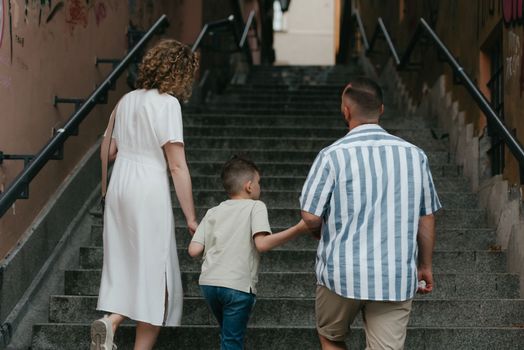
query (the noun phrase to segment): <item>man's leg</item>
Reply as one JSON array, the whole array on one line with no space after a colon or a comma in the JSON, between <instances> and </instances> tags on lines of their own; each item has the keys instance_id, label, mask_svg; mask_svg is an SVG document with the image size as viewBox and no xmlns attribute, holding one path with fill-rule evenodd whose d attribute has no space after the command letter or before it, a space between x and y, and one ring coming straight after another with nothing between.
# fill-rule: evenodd
<instances>
[{"instance_id":1,"label":"man's leg","mask_svg":"<svg viewBox=\"0 0 524 350\"><path fill-rule=\"evenodd\" d=\"M404 347L408 322L412 304L412 300L401 302L393 302L371 301L366 303L363 309L363 317L366 335L366 350L376 350L380 349L397 350L402 350Z\"/></svg>"},{"instance_id":2,"label":"man's leg","mask_svg":"<svg viewBox=\"0 0 524 350\"><path fill-rule=\"evenodd\" d=\"M327 288L319 285L316 291L316 301L315 305L317 329L321 345L323 350L342 350L347 349L345 343L345 339L348 333L351 324L361 308L362 302L357 300L350 299L342 297L331 291Z\"/></svg>"}]
</instances>

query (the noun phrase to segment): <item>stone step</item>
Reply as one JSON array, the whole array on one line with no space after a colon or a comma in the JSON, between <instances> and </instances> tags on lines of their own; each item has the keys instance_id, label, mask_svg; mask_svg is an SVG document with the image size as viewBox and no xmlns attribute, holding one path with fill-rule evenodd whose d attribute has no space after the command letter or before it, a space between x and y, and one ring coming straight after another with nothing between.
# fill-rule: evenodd
<instances>
[{"instance_id":1,"label":"stone step","mask_svg":"<svg viewBox=\"0 0 524 350\"><path fill-rule=\"evenodd\" d=\"M223 127L237 127L242 126L251 128L254 124L258 127L295 127L300 126L300 128L313 128L318 127L319 120L318 116L270 115L248 115L237 113L232 113L225 115L218 112L214 113L187 112L183 114L185 127L196 127L194 126L206 127L212 125ZM423 129L427 127L421 117L407 118L399 118L398 115L390 114L392 115L386 115L381 119L380 124L384 129ZM323 127L334 127L339 129L344 133L348 132L341 117L337 114L323 117L322 124Z\"/></svg>"},{"instance_id":2,"label":"stone step","mask_svg":"<svg viewBox=\"0 0 524 350\"><path fill-rule=\"evenodd\" d=\"M262 188L261 200L269 207L280 207L299 208L299 201L300 191L273 191ZM442 205L447 209L475 209L478 207L477 196L471 193L449 192L442 191L438 193ZM224 190L207 190L203 191L193 190L194 201L197 206L209 207L214 206L227 199L227 196ZM179 207L173 187L172 190L172 199L175 203L175 207Z\"/></svg>"},{"instance_id":3,"label":"stone step","mask_svg":"<svg viewBox=\"0 0 524 350\"><path fill-rule=\"evenodd\" d=\"M232 85L226 89L227 92L255 90L259 92L268 91L278 91L282 93L287 93L287 91L317 92L338 92L339 96L345 86L337 83L333 84L318 84L314 85L308 84L298 84L291 86L284 83L280 84L276 83L249 83L251 84L239 85Z\"/></svg>"},{"instance_id":4,"label":"stone step","mask_svg":"<svg viewBox=\"0 0 524 350\"><path fill-rule=\"evenodd\" d=\"M200 126L187 126L183 129L185 134L192 137L199 136L227 137L234 138L238 137L242 138L246 137L267 138L281 138L285 137L294 138L322 138L336 140L345 136L347 132L346 128L336 127L312 126L308 128L302 126L298 129L297 126L259 126L247 128L243 126L208 125L204 128ZM433 139L432 130L428 128L424 129L397 129L388 129L390 134L406 139L416 140L419 139ZM321 123L321 121L316 122Z\"/></svg>"},{"instance_id":5,"label":"stone step","mask_svg":"<svg viewBox=\"0 0 524 350\"><path fill-rule=\"evenodd\" d=\"M524 328L510 327L493 327L489 328L473 327L433 327L429 328L415 327L408 327L405 349L444 350L456 349L465 350L491 350L495 349L516 350L521 350L524 343ZM316 350L320 347L315 327L261 327L251 326L247 328L246 341L246 349L267 350L288 350L292 349L309 350ZM90 321L83 324L38 324L33 327L34 334L31 350L73 350L89 348ZM219 329L215 326L183 326L162 328L154 350L172 350L176 344L176 350L220 350ZM120 350L132 350L135 334L135 327L131 325L122 325L115 335L115 342ZM366 345L364 330L360 327L352 327L351 334L346 343L350 349L364 349Z\"/></svg>"},{"instance_id":6,"label":"stone step","mask_svg":"<svg viewBox=\"0 0 524 350\"><path fill-rule=\"evenodd\" d=\"M320 151L316 150L270 150L248 149L214 149L206 148L200 149L191 147L191 145L186 145L186 156L189 162L194 161L220 161L224 162L228 160L235 154L242 154L256 162L288 162L296 159L311 164ZM453 165L449 152L445 151L431 151L426 153L431 165L437 164L442 165Z\"/></svg>"},{"instance_id":7,"label":"stone step","mask_svg":"<svg viewBox=\"0 0 524 350\"><path fill-rule=\"evenodd\" d=\"M485 211L480 209L461 209L453 210L441 209L436 214L436 227L449 228L486 228L486 218ZM274 208L268 208L269 222L274 226L279 226L283 227L292 225L299 221L300 217L300 210L297 208ZM186 220L181 210L174 209L175 222L181 223ZM197 218L203 218L209 207L195 207ZM95 218L101 219L102 213L99 208L90 211Z\"/></svg>"},{"instance_id":8,"label":"stone step","mask_svg":"<svg viewBox=\"0 0 524 350\"><path fill-rule=\"evenodd\" d=\"M279 150L316 150L317 152L338 140L334 137L329 138L311 137L262 137L240 136L233 137L229 136L220 137L212 136L196 136L188 135L183 139L188 146L196 148L208 148L225 149L236 148L240 149ZM436 140L425 135L414 135L410 137L403 138L409 142L428 151L438 150L443 151L448 148L441 140Z\"/></svg>"},{"instance_id":9,"label":"stone step","mask_svg":"<svg viewBox=\"0 0 524 350\"><path fill-rule=\"evenodd\" d=\"M269 176L266 174L262 174L262 185L263 189L294 191L301 191L306 179L306 173L302 176ZM468 180L464 177L440 177L434 176L433 179L437 192L443 191L447 192L454 191L463 193L469 186ZM192 174L191 178L192 178L193 191L216 190L224 190L219 176L217 175L196 176Z\"/></svg>"},{"instance_id":10,"label":"stone step","mask_svg":"<svg viewBox=\"0 0 524 350\"><path fill-rule=\"evenodd\" d=\"M498 251L461 251L435 251L433 258L433 269L434 273L503 273L506 269L506 253ZM260 267L259 268L260 272L310 272L314 271L316 255L316 249L302 250L286 250L282 249L270 251L261 255ZM102 247L81 247L79 253L79 266L84 269L99 269L102 267L103 251ZM197 272L201 271L201 262L188 256L187 248L183 247L178 249L178 256L180 263L181 270L188 272Z\"/></svg>"},{"instance_id":11,"label":"stone step","mask_svg":"<svg viewBox=\"0 0 524 350\"><path fill-rule=\"evenodd\" d=\"M500 249L496 244L496 233L491 229L471 229L437 228L436 233L437 237L436 242L436 249L441 250L476 250L480 251L487 250L491 250L496 251ZM288 250L317 249L318 245L318 241L313 239L307 235L302 235L280 247L276 248L278 250ZM184 223L178 223L176 229L177 246L180 248L187 248L191 238ZM90 241L92 246L102 246L102 237L103 225L92 225ZM271 232L278 232L283 230L287 227L273 227Z\"/></svg>"},{"instance_id":12,"label":"stone step","mask_svg":"<svg viewBox=\"0 0 524 350\"><path fill-rule=\"evenodd\" d=\"M429 299L427 300L414 300L413 308L408 325L415 327L436 327L444 325L448 327L508 327L524 323L524 299L495 299L463 300ZM265 298L257 297L256 305L250 320L249 324L253 326L292 326L311 327L315 326L315 298L303 298L299 299L289 298ZM50 297L49 316L49 322L56 323L88 323L95 319L102 317L103 313L96 310L97 296L57 296ZM209 311L204 299L199 297L186 297L184 301L182 324L187 325L215 325L216 321ZM355 326L362 326L361 318L357 318Z\"/></svg>"},{"instance_id":13,"label":"stone step","mask_svg":"<svg viewBox=\"0 0 524 350\"><path fill-rule=\"evenodd\" d=\"M423 296L418 294L416 299L492 299L496 298L511 299L519 299L519 276L515 274L502 273L470 274L442 274L434 274L435 287L432 293ZM257 296L265 298L314 298L316 279L314 272L291 273L285 272L278 273L272 272L259 273L259 282L257 286ZM99 291L99 284L101 277L101 269L79 269L65 271L64 295L72 295L97 296ZM184 295L188 297L201 297L201 293L198 282L200 272L183 272L182 276Z\"/></svg>"},{"instance_id":14,"label":"stone step","mask_svg":"<svg viewBox=\"0 0 524 350\"><path fill-rule=\"evenodd\" d=\"M275 176L294 176L307 175L310 171L312 162L299 159L290 159L286 162L268 161L258 161L254 160L261 171L262 176L266 175ZM190 171L192 176L221 174L220 173L224 164L224 160L214 161L200 161L190 160L188 163ZM452 177L456 177L461 175L461 167L450 164L430 164L431 171L433 176Z\"/></svg>"}]
</instances>

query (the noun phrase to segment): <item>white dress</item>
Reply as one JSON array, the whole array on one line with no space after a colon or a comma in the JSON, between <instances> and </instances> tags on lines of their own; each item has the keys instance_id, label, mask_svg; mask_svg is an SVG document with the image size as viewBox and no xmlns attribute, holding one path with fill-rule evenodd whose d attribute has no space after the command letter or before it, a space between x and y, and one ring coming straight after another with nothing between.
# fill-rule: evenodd
<instances>
[{"instance_id":1,"label":"white dress","mask_svg":"<svg viewBox=\"0 0 524 350\"><path fill-rule=\"evenodd\" d=\"M180 104L176 98L167 94L159 94L155 88L151 90L136 90L124 95L117 107L113 137L117 142L118 151L107 191L103 233L104 245L104 258L101 283L97 309L126 316L134 320L145 322L155 325L175 326L180 325L182 310L183 295L174 230L174 222L167 166L162 147L167 142L183 142L182 118ZM165 309L166 290L168 303Z\"/></svg>"}]
</instances>

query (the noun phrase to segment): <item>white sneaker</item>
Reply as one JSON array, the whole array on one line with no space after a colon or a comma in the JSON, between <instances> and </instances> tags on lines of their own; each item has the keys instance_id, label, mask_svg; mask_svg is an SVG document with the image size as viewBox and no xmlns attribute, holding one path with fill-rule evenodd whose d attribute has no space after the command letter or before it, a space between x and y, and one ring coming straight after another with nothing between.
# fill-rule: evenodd
<instances>
[{"instance_id":1,"label":"white sneaker","mask_svg":"<svg viewBox=\"0 0 524 350\"><path fill-rule=\"evenodd\" d=\"M91 341L90 350L112 350L116 348L113 343L114 335L112 329L112 323L108 316L100 319L93 322L91 326Z\"/></svg>"}]
</instances>

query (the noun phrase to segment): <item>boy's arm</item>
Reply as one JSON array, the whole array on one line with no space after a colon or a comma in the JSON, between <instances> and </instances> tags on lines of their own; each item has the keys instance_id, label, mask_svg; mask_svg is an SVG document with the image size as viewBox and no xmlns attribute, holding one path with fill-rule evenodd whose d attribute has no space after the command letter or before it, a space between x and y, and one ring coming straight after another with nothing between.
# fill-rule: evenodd
<instances>
[{"instance_id":1,"label":"boy's arm","mask_svg":"<svg viewBox=\"0 0 524 350\"><path fill-rule=\"evenodd\" d=\"M204 246L202 243L198 242L192 241L189 246L188 248L188 252L190 256L194 258L198 257L202 254L204 250Z\"/></svg>"},{"instance_id":2,"label":"boy's arm","mask_svg":"<svg viewBox=\"0 0 524 350\"><path fill-rule=\"evenodd\" d=\"M278 246L282 245L291 240L297 236L302 233L309 232L308 228L302 219L300 222L293 226L283 231L274 234L270 234L267 232L259 232L254 235L255 246L259 252L265 252L270 250Z\"/></svg>"}]
</instances>

